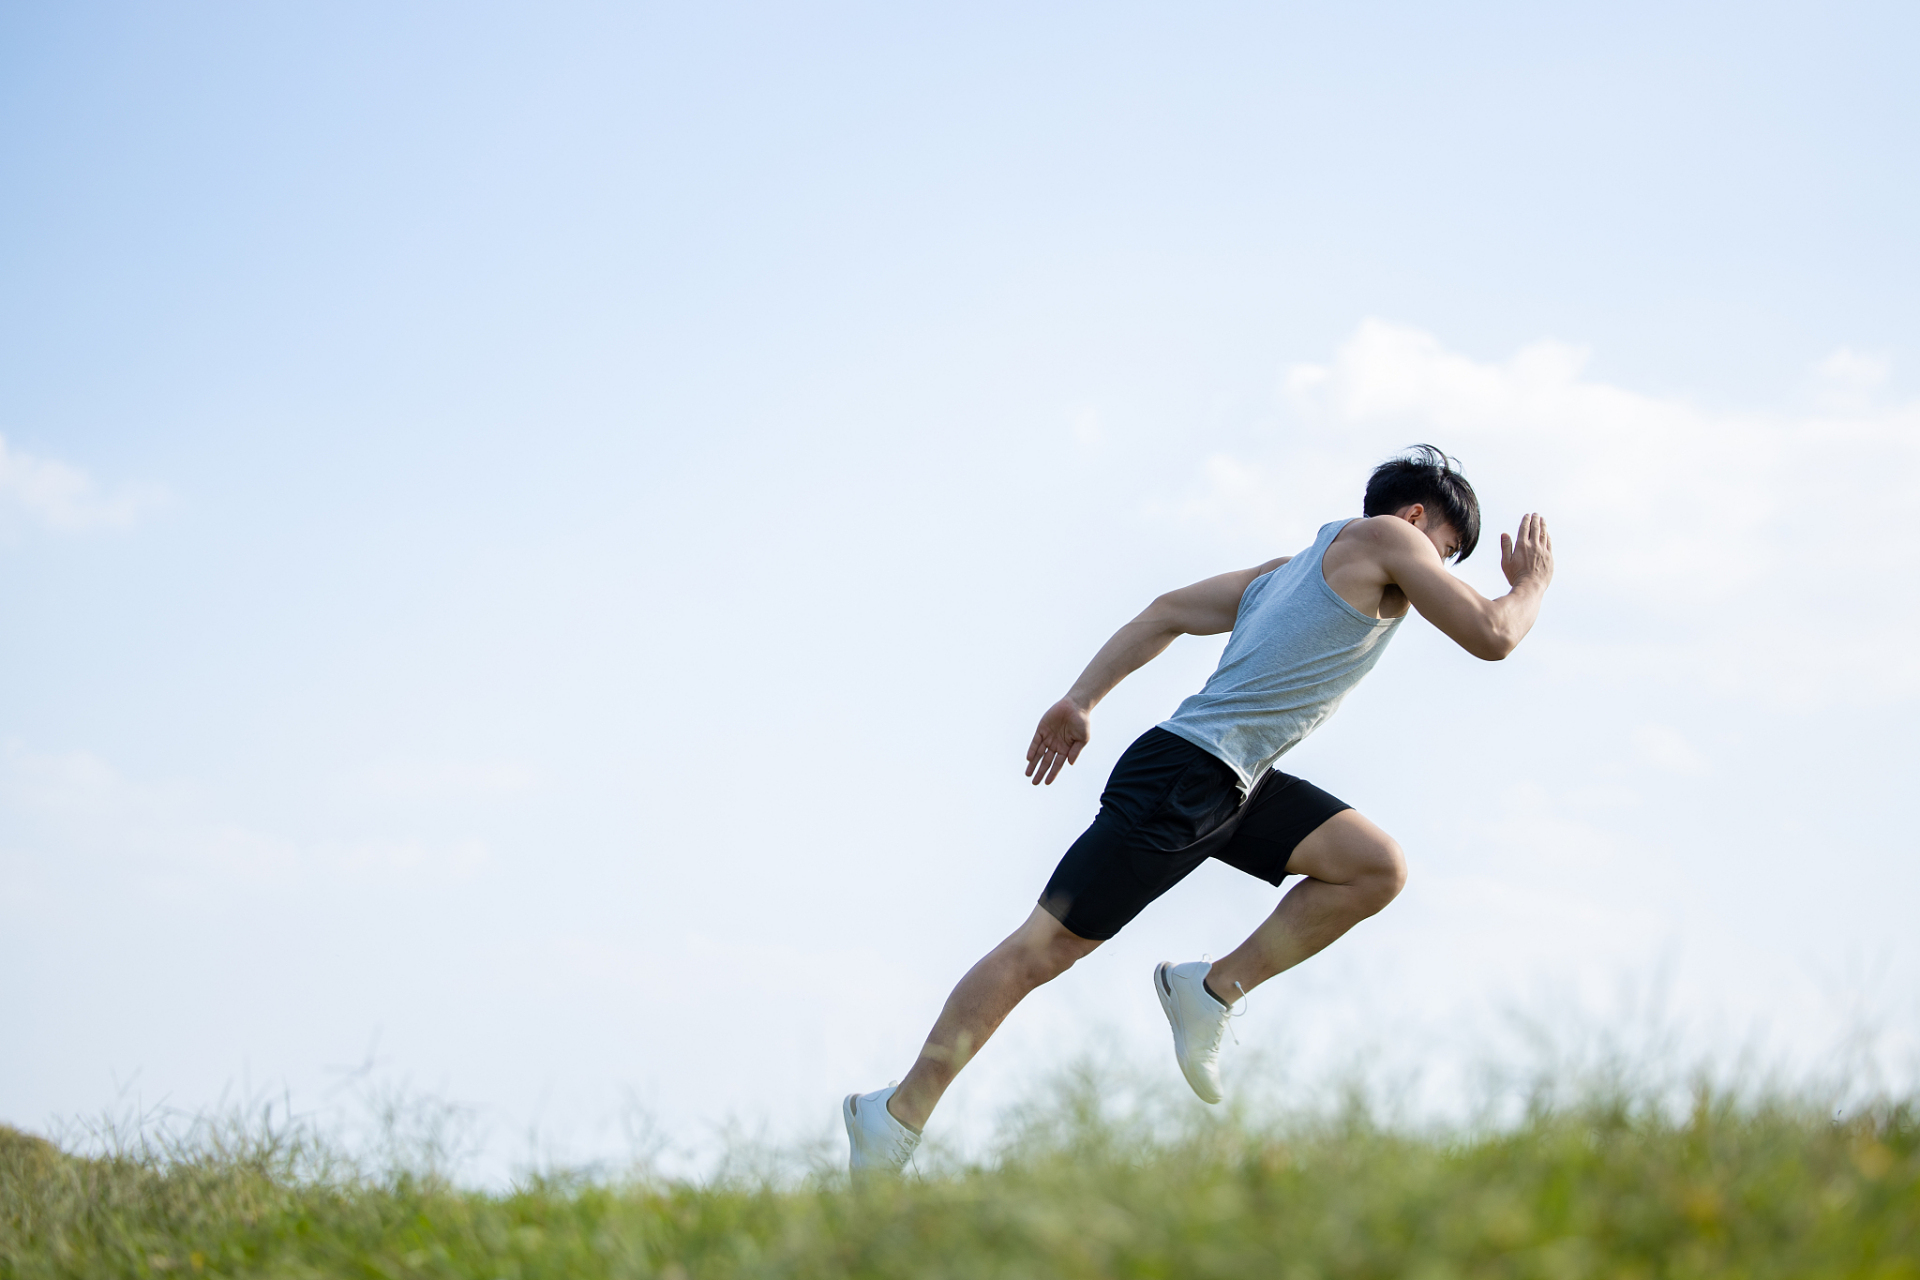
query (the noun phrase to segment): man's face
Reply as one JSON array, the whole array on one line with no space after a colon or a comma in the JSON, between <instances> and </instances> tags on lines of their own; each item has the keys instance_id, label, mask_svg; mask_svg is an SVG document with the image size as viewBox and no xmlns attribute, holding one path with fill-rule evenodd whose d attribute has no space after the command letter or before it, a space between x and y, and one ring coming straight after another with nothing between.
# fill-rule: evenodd
<instances>
[{"instance_id":1,"label":"man's face","mask_svg":"<svg viewBox=\"0 0 1920 1280\"><path fill-rule=\"evenodd\" d=\"M1461 537L1451 524L1442 516L1425 508L1423 504L1415 504L1395 514L1411 522L1432 542L1443 561L1451 560L1459 550L1462 542Z\"/></svg>"}]
</instances>

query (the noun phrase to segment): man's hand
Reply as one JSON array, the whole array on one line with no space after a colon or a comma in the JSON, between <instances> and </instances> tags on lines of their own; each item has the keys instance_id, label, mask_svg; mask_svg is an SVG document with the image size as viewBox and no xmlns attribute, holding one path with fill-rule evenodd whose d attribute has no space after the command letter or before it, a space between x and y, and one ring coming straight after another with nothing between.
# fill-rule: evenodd
<instances>
[{"instance_id":1,"label":"man's hand","mask_svg":"<svg viewBox=\"0 0 1920 1280\"><path fill-rule=\"evenodd\" d=\"M1027 753L1026 774L1036 786L1044 782L1050 785L1064 765L1074 763L1090 738L1090 714L1069 697L1063 697L1042 716Z\"/></svg>"},{"instance_id":2,"label":"man's hand","mask_svg":"<svg viewBox=\"0 0 1920 1280\"><path fill-rule=\"evenodd\" d=\"M1553 574L1552 546L1543 517L1536 513L1530 513L1522 518L1517 538L1503 533L1501 537L1501 568L1511 586L1518 587L1527 579L1536 579L1543 590L1548 584Z\"/></svg>"}]
</instances>

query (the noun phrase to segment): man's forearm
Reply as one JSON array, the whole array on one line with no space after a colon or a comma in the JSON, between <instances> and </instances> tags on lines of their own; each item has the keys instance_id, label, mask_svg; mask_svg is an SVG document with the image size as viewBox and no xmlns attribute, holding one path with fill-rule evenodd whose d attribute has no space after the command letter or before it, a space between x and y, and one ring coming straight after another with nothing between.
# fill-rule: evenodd
<instances>
[{"instance_id":1,"label":"man's forearm","mask_svg":"<svg viewBox=\"0 0 1920 1280\"><path fill-rule=\"evenodd\" d=\"M1165 650L1180 633L1161 621L1150 620L1143 617L1128 623L1113 635L1096 654L1067 693L1067 698L1084 711L1089 711L1126 677Z\"/></svg>"},{"instance_id":2,"label":"man's forearm","mask_svg":"<svg viewBox=\"0 0 1920 1280\"><path fill-rule=\"evenodd\" d=\"M1530 578L1513 585L1508 593L1490 602L1492 639L1500 658L1510 654L1530 631L1539 615L1546 587L1545 582Z\"/></svg>"}]
</instances>

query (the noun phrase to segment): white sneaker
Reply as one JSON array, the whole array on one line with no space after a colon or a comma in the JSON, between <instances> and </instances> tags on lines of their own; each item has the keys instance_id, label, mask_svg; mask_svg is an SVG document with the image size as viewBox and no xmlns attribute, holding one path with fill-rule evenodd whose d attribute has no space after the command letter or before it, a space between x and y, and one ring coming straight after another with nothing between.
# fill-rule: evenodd
<instances>
[{"instance_id":1,"label":"white sneaker","mask_svg":"<svg viewBox=\"0 0 1920 1280\"><path fill-rule=\"evenodd\" d=\"M886 1088L859 1095L848 1095L843 1102L843 1116L850 1142L850 1170L856 1175L867 1173L900 1173L921 1141L921 1137L892 1115L886 1105L898 1086L896 1082Z\"/></svg>"},{"instance_id":2,"label":"white sneaker","mask_svg":"<svg viewBox=\"0 0 1920 1280\"><path fill-rule=\"evenodd\" d=\"M1212 966L1208 961L1194 961L1176 965L1162 961L1154 971L1154 987L1172 1030L1177 1060L1184 1077L1203 1102L1216 1105L1224 1098L1219 1073L1219 1054L1230 1016L1230 1009L1207 991L1203 981Z\"/></svg>"}]
</instances>

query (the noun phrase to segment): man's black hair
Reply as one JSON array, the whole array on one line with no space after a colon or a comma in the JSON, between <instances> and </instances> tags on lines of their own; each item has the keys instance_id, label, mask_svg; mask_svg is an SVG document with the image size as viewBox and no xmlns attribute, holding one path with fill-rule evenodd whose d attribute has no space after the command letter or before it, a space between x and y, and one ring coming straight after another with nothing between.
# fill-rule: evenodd
<instances>
[{"instance_id":1,"label":"man's black hair","mask_svg":"<svg viewBox=\"0 0 1920 1280\"><path fill-rule=\"evenodd\" d=\"M1428 443L1410 447L1406 456L1397 457L1379 465L1371 474L1365 490L1363 514L1368 517L1393 514L1415 504L1423 504L1431 515L1439 516L1459 534L1460 542L1456 563L1464 561L1476 547L1480 531L1480 511L1476 493L1460 471L1458 461Z\"/></svg>"}]
</instances>

